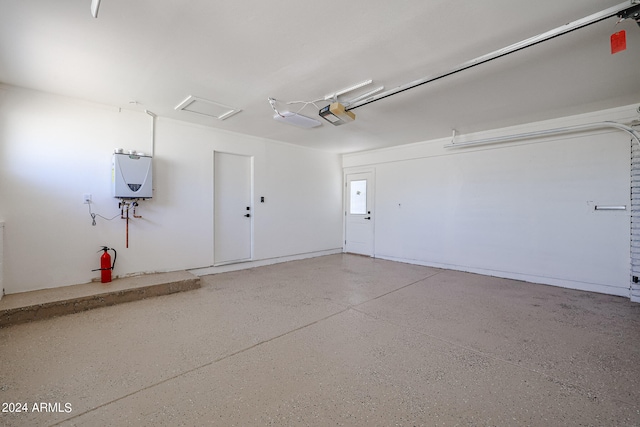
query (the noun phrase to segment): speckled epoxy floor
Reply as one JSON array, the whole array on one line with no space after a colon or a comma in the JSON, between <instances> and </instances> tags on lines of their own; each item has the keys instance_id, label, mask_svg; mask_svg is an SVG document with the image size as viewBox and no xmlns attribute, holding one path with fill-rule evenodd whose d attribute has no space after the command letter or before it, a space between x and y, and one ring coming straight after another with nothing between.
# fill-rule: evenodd
<instances>
[{"instance_id":1,"label":"speckled epoxy floor","mask_svg":"<svg viewBox=\"0 0 640 427\"><path fill-rule=\"evenodd\" d=\"M18 426L193 425L343 425L348 426L431 425L604 425L640 425L640 306L622 298L348 255L335 255L203 277L201 289L0 329L0 403L15 412L0 413L0 425ZM26 404L27 412L15 413L16 403Z\"/></svg>"}]
</instances>

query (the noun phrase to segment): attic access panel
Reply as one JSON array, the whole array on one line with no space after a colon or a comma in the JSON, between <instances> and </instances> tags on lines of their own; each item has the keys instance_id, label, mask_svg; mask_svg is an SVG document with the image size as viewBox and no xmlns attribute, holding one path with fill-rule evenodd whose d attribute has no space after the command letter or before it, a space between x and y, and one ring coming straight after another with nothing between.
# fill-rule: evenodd
<instances>
[{"instance_id":1,"label":"attic access panel","mask_svg":"<svg viewBox=\"0 0 640 427\"><path fill-rule=\"evenodd\" d=\"M175 110L180 110L202 115L215 118L219 120L224 120L236 114L242 110L209 100L190 95L185 100L175 107Z\"/></svg>"}]
</instances>

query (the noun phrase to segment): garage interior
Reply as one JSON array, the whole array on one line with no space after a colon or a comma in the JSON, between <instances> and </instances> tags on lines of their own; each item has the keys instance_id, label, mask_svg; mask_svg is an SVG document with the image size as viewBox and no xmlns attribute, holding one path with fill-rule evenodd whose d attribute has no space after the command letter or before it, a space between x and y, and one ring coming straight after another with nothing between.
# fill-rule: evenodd
<instances>
[{"instance_id":1,"label":"garage interior","mask_svg":"<svg viewBox=\"0 0 640 427\"><path fill-rule=\"evenodd\" d=\"M218 4L195 0L179 5L169 1L67 0L56 2L6 0L0 6L0 392L7 425L245 425L249 424L354 425L640 425L637 387L640 341L640 229L634 220L640 201L640 84L637 71L640 52L639 1L573 0L564 3L493 0L487 4L454 5L443 2L331 2L310 6L298 2Z\"/></svg>"}]
</instances>

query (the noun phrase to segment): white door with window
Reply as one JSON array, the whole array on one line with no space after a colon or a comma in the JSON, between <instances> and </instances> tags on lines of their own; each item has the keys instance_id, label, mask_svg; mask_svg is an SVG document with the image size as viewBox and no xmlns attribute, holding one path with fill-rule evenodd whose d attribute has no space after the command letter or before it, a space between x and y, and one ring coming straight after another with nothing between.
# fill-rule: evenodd
<instances>
[{"instance_id":1,"label":"white door with window","mask_svg":"<svg viewBox=\"0 0 640 427\"><path fill-rule=\"evenodd\" d=\"M372 211L373 207L373 172L365 172L363 173L346 174L346 185L345 204L346 208L345 217L345 252L373 256L374 254L374 216Z\"/></svg>"},{"instance_id":2,"label":"white door with window","mask_svg":"<svg viewBox=\"0 0 640 427\"><path fill-rule=\"evenodd\" d=\"M214 265L221 265L252 260L252 157L227 153L215 152L214 157Z\"/></svg>"}]
</instances>

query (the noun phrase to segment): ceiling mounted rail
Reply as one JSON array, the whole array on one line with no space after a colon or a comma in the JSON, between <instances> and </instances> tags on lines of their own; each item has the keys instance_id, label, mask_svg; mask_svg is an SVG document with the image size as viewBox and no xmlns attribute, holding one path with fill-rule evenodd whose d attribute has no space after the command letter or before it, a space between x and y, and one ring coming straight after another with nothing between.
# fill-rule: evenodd
<instances>
[{"instance_id":1,"label":"ceiling mounted rail","mask_svg":"<svg viewBox=\"0 0 640 427\"><path fill-rule=\"evenodd\" d=\"M620 123L606 121L587 124L563 127L517 134L481 139L456 143L455 141L445 144L443 148L461 148L470 146L491 144L496 143L502 143L547 136L585 131L596 130L606 128L614 128L625 132L632 136L640 146L640 134L631 127ZM455 133L453 138L455 140Z\"/></svg>"},{"instance_id":2,"label":"ceiling mounted rail","mask_svg":"<svg viewBox=\"0 0 640 427\"><path fill-rule=\"evenodd\" d=\"M623 15L623 12L638 6L639 0L628 0L628 1L593 14L586 17L569 23L533 37L481 56L466 62L446 72L419 79L353 103L346 110L352 110L362 106L388 97L396 94L440 79L490 61L507 55L551 39L609 18L614 16Z\"/></svg>"}]
</instances>

